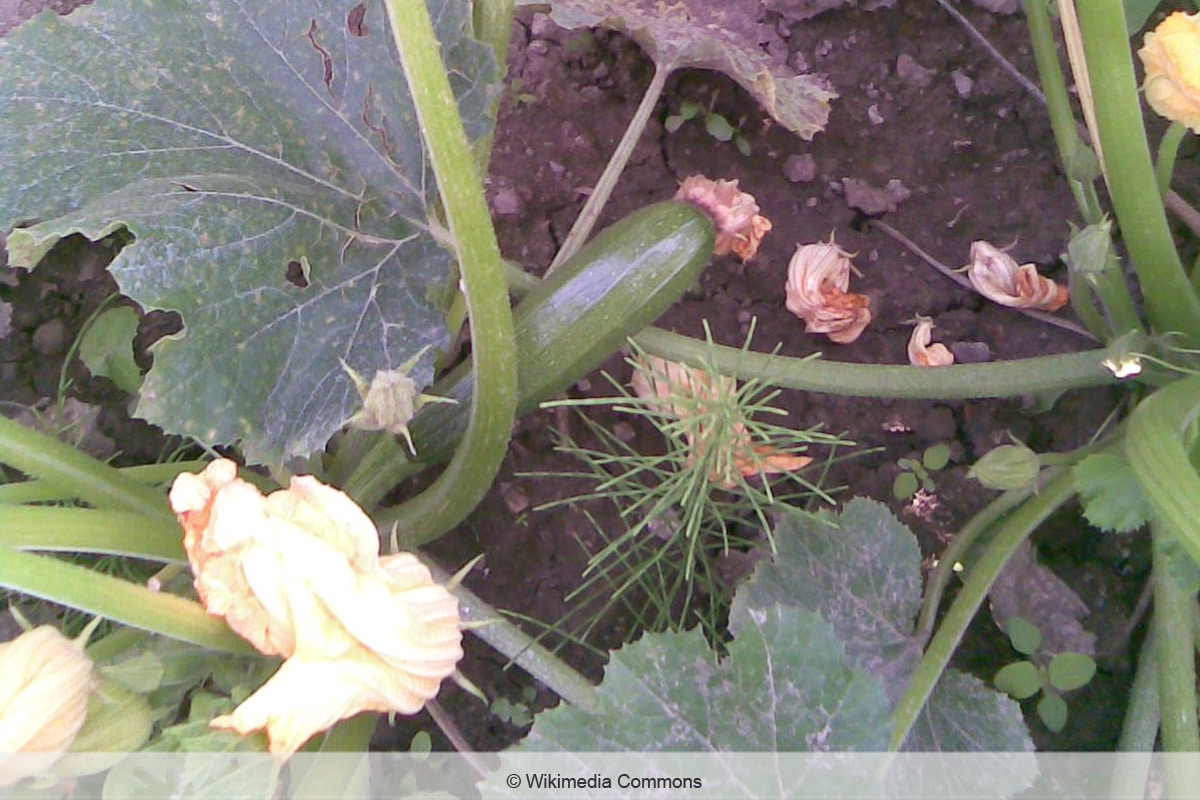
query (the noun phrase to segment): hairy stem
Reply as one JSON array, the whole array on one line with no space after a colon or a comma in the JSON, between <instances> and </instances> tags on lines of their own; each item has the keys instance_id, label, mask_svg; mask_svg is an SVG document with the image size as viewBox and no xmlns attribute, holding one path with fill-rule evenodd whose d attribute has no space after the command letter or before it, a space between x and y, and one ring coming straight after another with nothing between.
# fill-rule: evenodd
<instances>
[{"instance_id":1,"label":"hairy stem","mask_svg":"<svg viewBox=\"0 0 1200 800\"><path fill-rule=\"evenodd\" d=\"M451 462L437 480L421 494L402 506L405 529L416 539L430 540L461 521L480 501L492 483L506 451L517 400L516 356L512 320L502 262L483 192L425 4L406 0L385 0L390 26L400 55L459 260L462 283L474 336L473 369L474 385L469 426Z\"/></svg>"}]
</instances>

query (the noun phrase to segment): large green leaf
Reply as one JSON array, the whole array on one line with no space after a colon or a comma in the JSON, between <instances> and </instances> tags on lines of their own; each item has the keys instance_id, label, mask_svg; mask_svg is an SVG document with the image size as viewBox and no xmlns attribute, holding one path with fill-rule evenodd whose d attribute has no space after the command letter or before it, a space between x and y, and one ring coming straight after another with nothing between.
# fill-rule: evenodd
<instances>
[{"instance_id":1,"label":"large green leaf","mask_svg":"<svg viewBox=\"0 0 1200 800\"><path fill-rule=\"evenodd\" d=\"M552 19L565 28L604 26L623 32L639 44L661 68L696 68L720 71L732 77L756 98L769 113L785 127L808 140L824 128L829 114L829 102L838 95L826 82L813 76L789 74L758 47L758 4L733 4L678 0L669 4L648 0L551 0Z\"/></svg>"},{"instance_id":2,"label":"large green leaf","mask_svg":"<svg viewBox=\"0 0 1200 800\"><path fill-rule=\"evenodd\" d=\"M4 164L5 190L0 198L0 230L29 219L42 223L14 231L8 241L11 263L31 267L61 237L77 231L95 239L124 226L138 238L110 267L124 292L148 308L174 309L182 315L185 331L155 347L155 365L144 385L136 413L167 428L215 444L241 438L249 459L273 462L318 448L354 411L359 397L339 358L364 376L401 366L426 345L443 345L447 335L439 301L452 281L452 258L438 242L429 212L435 193L410 99L381 4L339 0L286 0L276 3L206 0L146 3L112 0L79 10L65 19L45 13L0 42L0 163ZM489 50L472 39L466 0L430 0L431 11L469 134L479 136L490 126L486 113L495 73ZM431 353L413 374L420 386L431 380Z\"/></svg>"},{"instance_id":3,"label":"large green leaf","mask_svg":"<svg viewBox=\"0 0 1200 800\"><path fill-rule=\"evenodd\" d=\"M815 614L777 604L766 609L747 610L726 657L719 661L700 632L652 634L614 653L598 691L606 712L594 716L565 704L538 715L531 732L517 750L593 752L610 751L878 751L886 749L891 727L889 705L881 684L860 669L845 665L843 647L832 628Z\"/></svg>"},{"instance_id":4,"label":"large green leaf","mask_svg":"<svg viewBox=\"0 0 1200 800\"><path fill-rule=\"evenodd\" d=\"M763 608L774 602L791 604L818 613L834 626L852 661L883 679L891 695L898 696L921 652L912 634L921 599L920 552L913 534L882 504L865 498L850 499L839 516L825 511L815 516L793 512L781 515L773 535L777 551L773 559L758 566L751 580L740 588L735 599L735 618L740 608Z\"/></svg>"},{"instance_id":5,"label":"large green leaf","mask_svg":"<svg viewBox=\"0 0 1200 800\"><path fill-rule=\"evenodd\" d=\"M758 566L751 579L736 592L730 625L734 631L751 609L765 608L776 603L793 605L821 615L834 627L851 663L867 670L882 681L890 699L896 700L906 687L922 653L912 633L921 602L920 552L914 536L882 503L864 498L853 498L838 515L823 511L815 516L792 511L780 515L773 534L777 551L773 559ZM918 719L903 749L910 751L1023 751L1033 748L1019 709L1008 697L972 677L950 669L944 674Z\"/></svg>"}]
</instances>

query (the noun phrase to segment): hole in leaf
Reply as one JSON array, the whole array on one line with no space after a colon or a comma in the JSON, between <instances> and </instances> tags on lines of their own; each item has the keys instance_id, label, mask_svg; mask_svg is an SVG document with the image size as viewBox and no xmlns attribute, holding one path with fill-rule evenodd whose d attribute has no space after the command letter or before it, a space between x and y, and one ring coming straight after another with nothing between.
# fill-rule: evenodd
<instances>
[{"instance_id":1,"label":"hole in leaf","mask_svg":"<svg viewBox=\"0 0 1200 800\"><path fill-rule=\"evenodd\" d=\"M297 287L302 289L306 288L310 285L309 274L309 267L307 263L307 258L302 260L293 260L289 261L286 267L285 277L288 282Z\"/></svg>"},{"instance_id":2,"label":"hole in leaf","mask_svg":"<svg viewBox=\"0 0 1200 800\"><path fill-rule=\"evenodd\" d=\"M365 23L366 5L361 3L352 8L347 15L347 29L350 34L358 38L362 38L368 35L370 31Z\"/></svg>"}]
</instances>

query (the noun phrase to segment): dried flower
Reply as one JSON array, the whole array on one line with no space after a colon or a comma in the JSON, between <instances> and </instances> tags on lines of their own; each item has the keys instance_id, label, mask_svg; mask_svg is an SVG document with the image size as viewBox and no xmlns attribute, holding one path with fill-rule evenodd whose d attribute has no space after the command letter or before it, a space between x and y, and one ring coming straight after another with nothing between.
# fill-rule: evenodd
<instances>
[{"instance_id":1,"label":"dried flower","mask_svg":"<svg viewBox=\"0 0 1200 800\"><path fill-rule=\"evenodd\" d=\"M91 662L83 651L86 636L74 642L52 627L40 626L0 645L0 755L0 788L44 772L63 756L83 727L87 713L89 696L96 683Z\"/></svg>"},{"instance_id":2,"label":"dried flower","mask_svg":"<svg viewBox=\"0 0 1200 800\"><path fill-rule=\"evenodd\" d=\"M1170 120L1184 124L1194 132L1200 133L1200 13L1188 14L1178 10L1166 17L1155 29L1145 35L1142 48L1137 52L1145 68L1144 90L1147 102L1160 115Z\"/></svg>"},{"instance_id":3,"label":"dried flower","mask_svg":"<svg viewBox=\"0 0 1200 800\"><path fill-rule=\"evenodd\" d=\"M831 237L830 242L800 245L789 263L786 287L786 309L806 322L806 333L826 333L832 342L849 343L855 341L871 320L870 301L865 295L847 293L852 267L850 254L840 248Z\"/></svg>"},{"instance_id":4,"label":"dried flower","mask_svg":"<svg viewBox=\"0 0 1200 800\"><path fill-rule=\"evenodd\" d=\"M907 352L910 363L920 366L946 366L954 363L954 357L944 344L939 343L931 344L933 323L931 318L918 315L916 325L910 337L907 347Z\"/></svg>"},{"instance_id":5,"label":"dried flower","mask_svg":"<svg viewBox=\"0 0 1200 800\"><path fill-rule=\"evenodd\" d=\"M289 487L266 496L236 476L236 464L218 459L198 475L179 475L170 493L171 505L185 531L184 542L200 597L209 612L219 616L262 652L287 658L280 670L231 714L213 720L213 726L243 733L266 730L272 754L290 757L311 735L361 711L416 713L433 697L462 655L457 601L411 553L380 557L377 530L364 512L347 496L309 476L293 478Z\"/></svg>"},{"instance_id":6,"label":"dried flower","mask_svg":"<svg viewBox=\"0 0 1200 800\"><path fill-rule=\"evenodd\" d=\"M1034 264L1018 265L1011 256L985 241L975 241L971 247L971 262L968 266L968 276L975 289L990 300L1008 307L1056 311L1069 301L1069 293L1066 288L1038 274Z\"/></svg>"},{"instance_id":7,"label":"dried flower","mask_svg":"<svg viewBox=\"0 0 1200 800\"><path fill-rule=\"evenodd\" d=\"M759 207L753 196L738 189L738 180L712 180L700 175L685 178L674 198L697 206L712 218L716 231L713 255L722 256L732 252L743 261L754 259L762 238L773 228L770 220L759 214Z\"/></svg>"},{"instance_id":8,"label":"dried flower","mask_svg":"<svg viewBox=\"0 0 1200 800\"><path fill-rule=\"evenodd\" d=\"M759 474L777 474L799 470L813 462L811 457L780 452L768 444L755 444L744 421L738 419L741 409L736 409L732 422L717 409L721 406L733 407L736 403L737 382L729 376L713 376L707 371L643 354L637 362L631 382L635 394L643 399L659 401L667 412L679 419L694 419L697 424L686 429L690 465L715 446L717 455L708 480L726 489L734 488L738 482L738 472L741 478Z\"/></svg>"}]
</instances>

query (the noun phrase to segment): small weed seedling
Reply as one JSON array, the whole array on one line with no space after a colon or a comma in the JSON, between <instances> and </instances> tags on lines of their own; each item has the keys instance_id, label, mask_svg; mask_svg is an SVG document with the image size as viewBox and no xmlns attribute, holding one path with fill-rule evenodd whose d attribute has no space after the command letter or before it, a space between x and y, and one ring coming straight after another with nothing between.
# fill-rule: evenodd
<instances>
[{"instance_id":1,"label":"small weed seedling","mask_svg":"<svg viewBox=\"0 0 1200 800\"><path fill-rule=\"evenodd\" d=\"M1047 729L1057 733L1064 728L1068 719L1068 706L1062 694L1079 689L1090 682L1096 671L1096 663L1089 655L1075 652L1060 653L1051 657L1041 653L1042 637L1037 627L1023 618L1013 617L1007 623L1007 633L1014 649L1029 658L1013 662L1000 669L993 680L995 686L1019 701L1029 699L1042 691L1043 695L1035 710Z\"/></svg>"},{"instance_id":2,"label":"small weed seedling","mask_svg":"<svg viewBox=\"0 0 1200 800\"><path fill-rule=\"evenodd\" d=\"M899 458L896 464L902 469L895 479L893 485L893 495L897 500L905 502L912 498L920 488L933 493L935 486L931 474L944 468L949 461L950 449L948 445L940 443L929 447L924 452L920 460L909 458Z\"/></svg>"},{"instance_id":3,"label":"small weed seedling","mask_svg":"<svg viewBox=\"0 0 1200 800\"><path fill-rule=\"evenodd\" d=\"M536 690L532 687L526 687L521 691L520 699L515 701L498 695L492 702L490 706L492 713L502 720L518 727L524 727L532 724L533 718L531 707L536 699Z\"/></svg>"},{"instance_id":4,"label":"small weed seedling","mask_svg":"<svg viewBox=\"0 0 1200 800\"><path fill-rule=\"evenodd\" d=\"M736 148L745 156L749 157L751 153L750 143L740 132L742 120L735 126L726 117L711 110L711 106L716 98L715 92L708 108L698 101L686 100L681 103L679 113L666 117L665 128L670 133L674 133L685 123L698 117L703 119L706 131L710 137L719 142L733 141Z\"/></svg>"}]
</instances>

